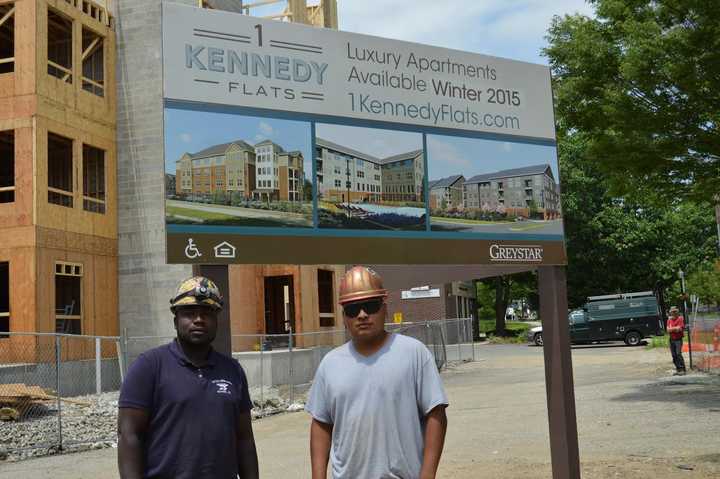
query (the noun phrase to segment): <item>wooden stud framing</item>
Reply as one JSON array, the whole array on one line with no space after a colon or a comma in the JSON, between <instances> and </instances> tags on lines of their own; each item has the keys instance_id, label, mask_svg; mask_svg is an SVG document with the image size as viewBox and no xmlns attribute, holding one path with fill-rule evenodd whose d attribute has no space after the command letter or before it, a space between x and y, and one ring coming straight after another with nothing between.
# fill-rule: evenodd
<instances>
[{"instance_id":1,"label":"wooden stud framing","mask_svg":"<svg viewBox=\"0 0 720 479\"><path fill-rule=\"evenodd\" d=\"M10 262L11 299L11 331L55 332L55 262L82 263L82 331L86 334L115 335L118 331L117 275L118 271L117 218L115 58L115 36L112 19L103 8L92 2L77 0L22 0L14 3L15 49L15 71L0 75L0 131L13 130L15 134L15 202L0 204L0 221L3 225L3 243L0 247L0 261ZM72 192L58 191L73 198L73 208L48 203L48 183L47 144L48 132L73 140ZM84 196L83 187L83 144L104 150L105 214L84 210L84 200L99 204L103 199ZM48 8L72 22L72 64L68 66L48 63L47 52ZM34 343L31 348L12 337L0 349L0 362L41 360L41 347ZM103 80L83 79L82 61L103 45ZM63 357L76 359L94 356L94 343L78 340L63 351ZM49 64L65 75L72 75L74 81L67 84L47 73ZM104 90L103 98L82 89L84 81ZM97 38L87 36L83 48L83 29L95 33ZM6 17L8 12L3 10L0 17ZM106 358L112 352L103 350ZM0 5L12 3L0 0Z\"/></svg>"}]
</instances>

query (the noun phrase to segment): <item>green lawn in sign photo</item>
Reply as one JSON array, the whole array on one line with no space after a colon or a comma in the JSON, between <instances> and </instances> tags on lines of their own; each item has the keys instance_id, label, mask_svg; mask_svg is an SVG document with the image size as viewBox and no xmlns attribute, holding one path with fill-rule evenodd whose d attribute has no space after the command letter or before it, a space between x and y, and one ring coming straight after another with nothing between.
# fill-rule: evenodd
<instances>
[{"instance_id":1,"label":"green lawn in sign photo","mask_svg":"<svg viewBox=\"0 0 720 479\"><path fill-rule=\"evenodd\" d=\"M241 199L210 198L182 199L166 199L166 224L186 224L257 227L312 227L312 204L307 202L271 201L257 201Z\"/></svg>"}]
</instances>

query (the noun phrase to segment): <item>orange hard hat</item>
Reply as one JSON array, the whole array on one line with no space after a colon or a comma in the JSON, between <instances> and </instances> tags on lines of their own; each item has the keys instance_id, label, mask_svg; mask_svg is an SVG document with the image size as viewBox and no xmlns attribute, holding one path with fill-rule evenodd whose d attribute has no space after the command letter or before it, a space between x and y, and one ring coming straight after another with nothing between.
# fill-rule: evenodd
<instances>
[{"instance_id":1,"label":"orange hard hat","mask_svg":"<svg viewBox=\"0 0 720 479\"><path fill-rule=\"evenodd\" d=\"M340 284L339 293L339 302L341 305L351 302L380 297L384 298L387 297L387 291L383 286L382 279L376 272L369 268L362 266L355 266L347 271Z\"/></svg>"}]
</instances>

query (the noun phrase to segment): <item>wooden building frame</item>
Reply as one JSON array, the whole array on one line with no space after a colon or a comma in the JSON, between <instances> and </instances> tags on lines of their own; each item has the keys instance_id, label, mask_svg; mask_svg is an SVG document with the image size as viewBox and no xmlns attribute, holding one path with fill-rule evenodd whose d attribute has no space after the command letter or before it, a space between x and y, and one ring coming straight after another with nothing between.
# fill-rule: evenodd
<instances>
[{"instance_id":1,"label":"wooden building frame","mask_svg":"<svg viewBox=\"0 0 720 479\"><path fill-rule=\"evenodd\" d=\"M7 263L9 291L9 332L54 332L73 324L72 332L109 336L118 334L117 264L117 231L115 45L114 21L103 6L87 0L0 0L0 18L12 18L14 39L13 69L0 74L0 135L12 135L13 185L3 186L1 193L13 192L12 201L0 201L0 221L3 225L3 242L0 246L0 263ZM14 335L1 341L0 363L51 361L45 351L50 345ZM79 305L56 305L56 276L59 270L64 274L67 264L79 279ZM67 28L64 32L69 63L50 62L48 35L54 18L61 18ZM48 139L62 137L68 149L62 160L62 188L56 187L50 169L53 147ZM64 359L94 358L94 343L78 340L64 342L62 354ZM83 60L94 60L94 70L83 69ZM64 199L58 203L49 200L54 194Z\"/></svg>"}]
</instances>

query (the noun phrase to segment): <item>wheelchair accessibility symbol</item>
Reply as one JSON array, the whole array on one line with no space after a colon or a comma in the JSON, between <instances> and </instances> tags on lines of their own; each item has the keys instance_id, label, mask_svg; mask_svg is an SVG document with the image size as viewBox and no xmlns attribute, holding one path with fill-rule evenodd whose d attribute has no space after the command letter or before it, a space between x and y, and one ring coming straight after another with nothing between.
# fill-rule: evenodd
<instances>
[{"instance_id":1,"label":"wheelchair accessibility symbol","mask_svg":"<svg viewBox=\"0 0 720 479\"><path fill-rule=\"evenodd\" d=\"M194 242L192 238L188 238L188 244L185 248L185 253L186 257L190 259L194 259L202 256L202 254L197 247Z\"/></svg>"}]
</instances>

